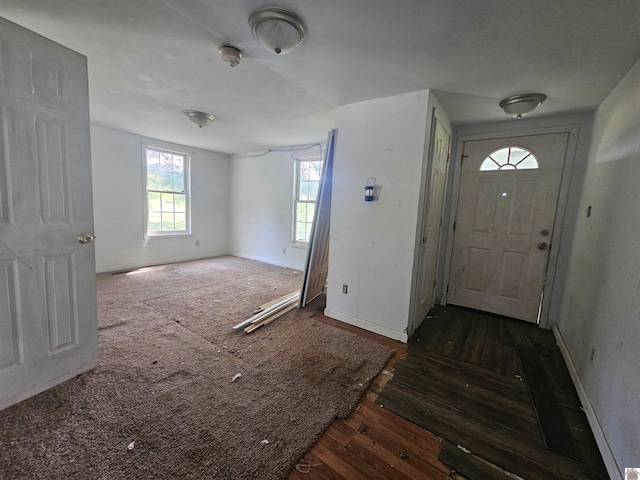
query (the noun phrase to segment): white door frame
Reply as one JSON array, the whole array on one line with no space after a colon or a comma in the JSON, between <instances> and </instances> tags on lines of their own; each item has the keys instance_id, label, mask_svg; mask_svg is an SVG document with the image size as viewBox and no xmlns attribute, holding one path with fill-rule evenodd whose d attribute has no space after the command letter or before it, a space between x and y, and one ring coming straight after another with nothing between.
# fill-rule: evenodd
<instances>
[{"instance_id":1,"label":"white door frame","mask_svg":"<svg viewBox=\"0 0 640 480\"><path fill-rule=\"evenodd\" d=\"M447 287L449 283L453 244L454 229L454 221L456 217L460 190L461 176L461 162L464 149L464 143L469 141L508 138L559 133L569 133L568 138L561 179L555 219L553 228L554 238L550 249L542 304L540 312L540 327L549 329L549 312L556 273L558 256L562 239L563 229L576 150L578 141L579 125L567 125L508 131L500 131L458 136L454 139L456 143L455 158L451 157L449 168L453 170L453 182L450 197L450 210L447 215L449 219L446 234L446 250L444 254L444 263L443 282L439 283L440 290L439 295L441 304L446 306L447 298Z\"/></svg>"}]
</instances>

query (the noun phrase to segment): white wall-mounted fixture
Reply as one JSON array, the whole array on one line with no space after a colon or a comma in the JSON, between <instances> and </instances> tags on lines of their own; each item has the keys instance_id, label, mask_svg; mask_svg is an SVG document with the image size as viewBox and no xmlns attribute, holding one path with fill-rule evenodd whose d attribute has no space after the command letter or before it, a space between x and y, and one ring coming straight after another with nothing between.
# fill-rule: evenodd
<instances>
[{"instance_id":1,"label":"white wall-mounted fixture","mask_svg":"<svg viewBox=\"0 0 640 480\"><path fill-rule=\"evenodd\" d=\"M525 94L511 96L504 99L498 104L506 114L516 118L520 118L534 111L540 104L546 100L546 95L537 93L531 93Z\"/></svg>"},{"instance_id":2,"label":"white wall-mounted fixture","mask_svg":"<svg viewBox=\"0 0 640 480\"><path fill-rule=\"evenodd\" d=\"M307 28L306 24L302 18L296 14L287 10L276 7L266 7L254 11L249 18L249 23L254 34L267 50L277 54L287 54L302 42L306 36L307 32Z\"/></svg>"},{"instance_id":3,"label":"white wall-mounted fixture","mask_svg":"<svg viewBox=\"0 0 640 480\"><path fill-rule=\"evenodd\" d=\"M233 67L237 66L241 62L242 52L238 49L229 45L225 45L220 48L219 52L223 61Z\"/></svg>"},{"instance_id":4,"label":"white wall-mounted fixture","mask_svg":"<svg viewBox=\"0 0 640 480\"><path fill-rule=\"evenodd\" d=\"M214 115L198 111L189 110L185 112L186 115L192 123L200 128L206 127L215 119Z\"/></svg>"},{"instance_id":5,"label":"white wall-mounted fixture","mask_svg":"<svg viewBox=\"0 0 640 480\"><path fill-rule=\"evenodd\" d=\"M376 178L368 178L367 181L365 188L365 200L366 202L370 202L374 200L374 195Z\"/></svg>"}]
</instances>

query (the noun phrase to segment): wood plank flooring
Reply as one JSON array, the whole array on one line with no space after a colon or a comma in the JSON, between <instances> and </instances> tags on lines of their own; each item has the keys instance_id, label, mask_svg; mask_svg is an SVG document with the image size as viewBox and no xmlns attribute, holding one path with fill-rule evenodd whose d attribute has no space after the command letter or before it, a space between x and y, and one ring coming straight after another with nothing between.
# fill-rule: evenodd
<instances>
[{"instance_id":1,"label":"wood plank flooring","mask_svg":"<svg viewBox=\"0 0 640 480\"><path fill-rule=\"evenodd\" d=\"M461 445L481 459L529 480L608 478L603 463L574 389L551 333L532 325L498 316L453 306L439 307L433 309L408 347L408 358L398 363L393 379L387 383L377 401L393 412L457 445ZM457 464L458 471L481 478L488 473L466 472ZM449 455L449 464L456 455Z\"/></svg>"},{"instance_id":2,"label":"wood plank flooring","mask_svg":"<svg viewBox=\"0 0 640 480\"><path fill-rule=\"evenodd\" d=\"M315 318L330 325L357 333L394 349L394 353L382 373L374 381L350 418L335 421L289 475L289 480L425 479L514 480L519 476L528 480L544 480L581 478L608 479L603 462L565 365L552 333L522 322L449 305L435 307L407 345L320 315Z\"/></svg>"},{"instance_id":3,"label":"wood plank flooring","mask_svg":"<svg viewBox=\"0 0 640 480\"><path fill-rule=\"evenodd\" d=\"M407 345L320 315L315 318L328 324L357 333L395 350L383 373L376 378L352 415L344 420L336 420L290 474L289 480L427 479L514 480L516 474L527 480L544 480L581 478L604 479L608 478L594 439L565 365L552 333L525 323L454 306L436 306Z\"/></svg>"}]
</instances>

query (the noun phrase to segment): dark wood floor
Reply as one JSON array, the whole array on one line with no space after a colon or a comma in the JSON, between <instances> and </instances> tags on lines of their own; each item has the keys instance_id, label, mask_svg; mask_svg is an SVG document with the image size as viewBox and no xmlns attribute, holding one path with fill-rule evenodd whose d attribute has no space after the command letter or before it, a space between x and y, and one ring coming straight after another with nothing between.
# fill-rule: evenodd
<instances>
[{"instance_id":1,"label":"dark wood floor","mask_svg":"<svg viewBox=\"0 0 640 480\"><path fill-rule=\"evenodd\" d=\"M377 400L386 409L444 439L440 460L470 478L514 478L494 466L530 480L608 478L594 439L563 360L552 333L530 324L455 306L437 307L433 309L408 346L406 359L398 362L393 378L386 385Z\"/></svg>"},{"instance_id":2,"label":"dark wood floor","mask_svg":"<svg viewBox=\"0 0 640 480\"><path fill-rule=\"evenodd\" d=\"M454 306L436 306L407 345L374 334L320 315L315 318L333 326L355 332L394 349L394 353L382 374L376 378L352 415L347 420L336 420L290 474L289 479L347 480L370 479L458 480L571 479L607 479L606 470L560 352L551 333L526 323Z\"/></svg>"}]
</instances>

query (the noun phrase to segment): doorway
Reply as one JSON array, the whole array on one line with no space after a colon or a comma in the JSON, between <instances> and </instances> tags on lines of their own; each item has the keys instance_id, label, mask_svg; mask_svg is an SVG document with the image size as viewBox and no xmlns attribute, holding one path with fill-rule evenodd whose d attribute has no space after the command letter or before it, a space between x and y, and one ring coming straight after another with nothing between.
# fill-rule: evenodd
<instances>
[{"instance_id":1,"label":"doorway","mask_svg":"<svg viewBox=\"0 0 640 480\"><path fill-rule=\"evenodd\" d=\"M563 132L515 137L464 141L457 212L453 228L454 232L447 303L499 314L531 322L538 323L554 234L554 227L569 133Z\"/></svg>"}]
</instances>

